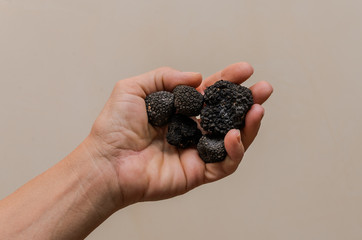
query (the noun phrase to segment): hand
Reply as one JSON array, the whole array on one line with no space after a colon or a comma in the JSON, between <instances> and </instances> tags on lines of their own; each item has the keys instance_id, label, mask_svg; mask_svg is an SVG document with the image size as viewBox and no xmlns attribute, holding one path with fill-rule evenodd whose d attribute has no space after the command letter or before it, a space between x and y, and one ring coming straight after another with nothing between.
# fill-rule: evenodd
<instances>
[{"instance_id":1,"label":"hand","mask_svg":"<svg viewBox=\"0 0 362 240\"><path fill-rule=\"evenodd\" d=\"M121 198L120 203L120 208L139 201L145 201L163 199L182 194L202 184L218 180L234 172L242 159L245 151L253 141L258 132L264 111L261 105L272 94L272 87L266 82L259 82L251 87L255 103L246 116L245 127L242 131L232 129L225 137L225 145L228 155L223 162L205 164L200 158L196 149L179 149L167 143L165 136L167 131L167 127L152 127L148 122L144 98L150 93L163 90L172 91L174 87L181 84L196 87L201 93L208 86L221 79L230 81L240 84L249 78L254 71L248 63L236 63L202 81L202 76L198 73L182 72L169 68L161 68L139 76L119 81L116 85L106 105L94 124L88 139L96 149L95 155L104 159L104 164L112 164L115 173L108 176L117 178L118 189L111 192L118 192Z\"/></svg>"}]
</instances>

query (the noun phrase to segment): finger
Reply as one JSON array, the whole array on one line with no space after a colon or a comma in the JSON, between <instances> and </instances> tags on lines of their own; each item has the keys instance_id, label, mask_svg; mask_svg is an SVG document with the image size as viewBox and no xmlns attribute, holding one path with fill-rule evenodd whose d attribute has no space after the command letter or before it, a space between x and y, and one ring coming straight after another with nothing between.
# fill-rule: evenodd
<instances>
[{"instance_id":1,"label":"finger","mask_svg":"<svg viewBox=\"0 0 362 240\"><path fill-rule=\"evenodd\" d=\"M183 72L167 67L162 67L134 78L133 81L137 83L142 89L145 96L153 92L160 91L171 91L178 85L186 85L191 86L195 88L199 86L202 80L202 76L200 73L190 72Z\"/></svg>"},{"instance_id":2,"label":"finger","mask_svg":"<svg viewBox=\"0 0 362 240\"><path fill-rule=\"evenodd\" d=\"M188 149L179 150L180 152L180 161L184 170L184 173L187 180L186 185L186 190L190 190L204 183L205 164L200 158L198 153L196 149L190 148Z\"/></svg>"},{"instance_id":3,"label":"finger","mask_svg":"<svg viewBox=\"0 0 362 240\"><path fill-rule=\"evenodd\" d=\"M244 153L244 148L241 139L241 134L239 130L233 129L227 133L224 139L225 148L228 154L224 161L216 163L209 163L205 165L206 169L205 174L205 181L206 183L218 180L231 174L236 170L243 157Z\"/></svg>"},{"instance_id":4,"label":"finger","mask_svg":"<svg viewBox=\"0 0 362 240\"><path fill-rule=\"evenodd\" d=\"M216 73L207 78L203 81L198 89L202 93L206 87L213 85L216 81L221 80L225 80L240 84L246 80L252 75L254 71L252 67L249 63L243 62L238 62L240 63L235 63Z\"/></svg>"},{"instance_id":5,"label":"finger","mask_svg":"<svg viewBox=\"0 0 362 240\"><path fill-rule=\"evenodd\" d=\"M246 151L257 135L261 124L261 121L264 115L264 109L261 105L257 104L254 104L247 114L245 120L245 126L242 131L241 138L241 140L245 149Z\"/></svg>"},{"instance_id":6,"label":"finger","mask_svg":"<svg viewBox=\"0 0 362 240\"><path fill-rule=\"evenodd\" d=\"M273 91L273 87L269 83L265 81L260 81L262 82L259 82L250 87L250 89L252 92L253 98L255 103L260 104L264 103L270 96L271 95Z\"/></svg>"}]
</instances>

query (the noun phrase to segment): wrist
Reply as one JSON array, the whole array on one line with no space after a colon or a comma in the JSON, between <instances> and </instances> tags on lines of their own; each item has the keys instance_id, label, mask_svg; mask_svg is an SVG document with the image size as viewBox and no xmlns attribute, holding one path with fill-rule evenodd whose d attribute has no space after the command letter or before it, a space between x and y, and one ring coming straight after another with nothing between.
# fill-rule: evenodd
<instances>
[{"instance_id":1,"label":"wrist","mask_svg":"<svg viewBox=\"0 0 362 240\"><path fill-rule=\"evenodd\" d=\"M122 206L121 196L117 188L117 179L114 169L107 160L103 159L97 155L92 146L92 142L88 137L71 153L67 157L45 172L33 179L6 198L0 201L0 232L7 240L21 236L36 236L42 239L82 239ZM2 229L1 226L8 226Z\"/></svg>"},{"instance_id":2,"label":"wrist","mask_svg":"<svg viewBox=\"0 0 362 240\"><path fill-rule=\"evenodd\" d=\"M100 213L108 216L123 207L122 195L119 186L117 174L115 168L108 158L100 152L96 141L89 135L75 150L64 159L68 165L72 168L74 173L79 180L80 185L84 191L85 195L89 198L89 202L104 213Z\"/></svg>"}]
</instances>

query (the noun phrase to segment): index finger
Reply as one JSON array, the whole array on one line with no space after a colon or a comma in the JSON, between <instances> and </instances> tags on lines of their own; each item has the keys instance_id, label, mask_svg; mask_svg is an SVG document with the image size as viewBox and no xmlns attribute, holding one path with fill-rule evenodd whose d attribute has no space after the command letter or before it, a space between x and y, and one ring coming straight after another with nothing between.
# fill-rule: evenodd
<instances>
[{"instance_id":1,"label":"index finger","mask_svg":"<svg viewBox=\"0 0 362 240\"><path fill-rule=\"evenodd\" d=\"M134 94L143 97L143 98L150 94L154 92L161 91L167 91L171 92L177 85L186 85L191 86L195 88L199 86L202 80L202 76L200 73L190 72L182 72L169 67L162 67L152 71L133 77L119 81L117 84L116 92L126 92Z\"/></svg>"},{"instance_id":2,"label":"index finger","mask_svg":"<svg viewBox=\"0 0 362 240\"><path fill-rule=\"evenodd\" d=\"M253 74L254 70L250 64L245 62L238 62L240 63L235 63L230 65L222 70L210 76L204 80L202 82L198 89L201 93L203 93L205 89L209 86L213 85L216 81L221 80L225 80L233 82L237 84L241 84L242 83L246 80Z\"/></svg>"}]
</instances>

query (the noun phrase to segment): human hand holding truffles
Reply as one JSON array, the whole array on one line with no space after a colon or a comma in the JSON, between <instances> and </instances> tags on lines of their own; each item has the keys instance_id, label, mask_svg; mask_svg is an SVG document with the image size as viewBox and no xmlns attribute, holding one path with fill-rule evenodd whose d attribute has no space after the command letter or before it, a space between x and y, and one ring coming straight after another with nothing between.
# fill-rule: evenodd
<instances>
[{"instance_id":1,"label":"human hand holding truffles","mask_svg":"<svg viewBox=\"0 0 362 240\"><path fill-rule=\"evenodd\" d=\"M245 96L244 92L249 90L239 86L253 74L253 68L247 63L242 62L231 65L207 78L203 79L200 73L182 72L169 68L161 68L139 76L119 81L104 109L96 121L91 134L98 141L97 146L104 146L97 151L103 154L115 167L124 202L128 204L139 201L147 201L167 198L184 193L202 184L218 180L230 174L235 171L243 156L245 151L252 142L257 134L264 111L261 105L271 94L272 88L268 82L259 82L250 87L250 91ZM231 118L225 122L232 121L235 125L213 127L213 121L218 121L219 116L214 117L213 110L209 115L207 108L223 108L228 107L228 112L220 111ZM215 150L207 151L207 145L219 146L213 142L219 139L224 139L224 150L218 152L223 154L216 160L209 157L203 157L204 162L200 156L214 154ZM206 146L199 146L200 155L196 147L201 135L193 116L198 114L205 115L204 121L200 121L204 128L202 142ZM161 110L157 110L153 103L161 104ZM217 82L220 87L210 87ZM220 78L229 80L219 82ZM250 109L246 115L244 109ZM148 121L155 121L151 125ZM191 100L190 104L184 103ZM250 106L253 99L254 104ZM212 143L207 143L211 139Z\"/></svg>"}]
</instances>

